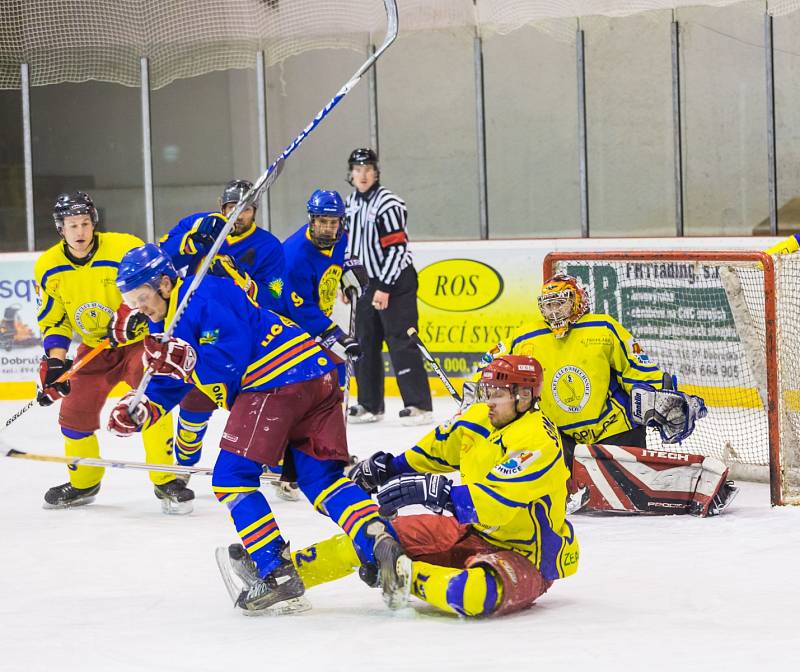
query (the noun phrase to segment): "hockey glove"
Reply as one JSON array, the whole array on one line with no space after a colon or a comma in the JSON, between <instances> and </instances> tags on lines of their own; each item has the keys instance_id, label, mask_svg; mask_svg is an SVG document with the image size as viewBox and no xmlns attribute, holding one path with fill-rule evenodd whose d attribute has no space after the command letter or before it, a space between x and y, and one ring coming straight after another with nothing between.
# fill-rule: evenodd
<instances>
[{"instance_id":1,"label":"hockey glove","mask_svg":"<svg viewBox=\"0 0 800 672\"><path fill-rule=\"evenodd\" d=\"M111 319L108 326L107 337L112 348L126 345L132 341L140 339L147 331L148 319L146 315L140 311L132 309L126 304L122 303Z\"/></svg>"},{"instance_id":2,"label":"hockey glove","mask_svg":"<svg viewBox=\"0 0 800 672\"><path fill-rule=\"evenodd\" d=\"M197 355L193 346L181 339L173 337L166 342L161 342L156 335L149 335L144 340L144 347L143 362L146 367L150 367L155 375L162 375L188 382L197 362Z\"/></svg>"},{"instance_id":3,"label":"hockey glove","mask_svg":"<svg viewBox=\"0 0 800 672\"><path fill-rule=\"evenodd\" d=\"M375 494L380 486L387 482L391 477L391 463L394 458L392 454L379 451L367 459L359 462L350 470L348 477L366 492L370 494Z\"/></svg>"},{"instance_id":4,"label":"hockey glove","mask_svg":"<svg viewBox=\"0 0 800 672\"><path fill-rule=\"evenodd\" d=\"M341 279L341 285L344 292L350 299L348 291L355 292L357 298L362 297L368 288L369 282L369 277L363 264L356 258L350 258L345 261L343 265L343 273Z\"/></svg>"},{"instance_id":5,"label":"hockey glove","mask_svg":"<svg viewBox=\"0 0 800 672\"><path fill-rule=\"evenodd\" d=\"M400 508L411 505L419 504L440 515L444 510L453 511L453 507L450 497L452 481L439 474L403 474L390 480L378 489L377 498L380 508L380 514L389 517L394 516Z\"/></svg>"},{"instance_id":6,"label":"hockey glove","mask_svg":"<svg viewBox=\"0 0 800 672\"><path fill-rule=\"evenodd\" d=\"M210 249L224 228L227 223L227 218L223 215L219 213L211 213L196 221L193 232L188 237L185 245L181 252L185 254L191 254L204 253Z\"/></svg>"},{"instance_id":7,"label":"hockey glove","mask_svg":"<svg viewBox=\"0 0 800 672\"><path fill-rule=\"evenodd\" d=\"M674 390L656 390L648 385L634 385L631 394L631 418L639 424L658 428L663 443L672 444L681 442L690 436L694 429L695 422L708 414L702 398Z\"/></svg>"},{"instance_id":8,"label":"hockey glove","mask_svg":"<svg viewBox=\"0 0 800 672\"><path fill-rule=\"evenodd\" d=\"M209 273L219 277L229 278L246 293L253 303L257 303L258 286L248 273L240 267L234 258L228 255L216 255L209 268Z\"/></svg>"},{"instance_id":9,"label":"hockey glove","mask_svg":"<svg viewBox=\"0 0 800 672\"><path fill-rule=\"evenodd\" d=\"M338 354L342 354L347 358L351 358L353 362L360 358L362 351L360 345L356 339L343 332L337 325L334 325L320 335L320 343L325 347L333 350ZM335 344L340 347L334 348Z\"/></svg>"},{"instance_id":10,"label":"hockey glove","mask_svg":"<svg viewBox=\"0 0 800 672\"><path fill-rule=\"evenodd\" d=\"M69 370L72 364L72 360L68 359L64 361L57 358L50 358L43 356L40 362L39 371L39 375L42 387L38 390L36 399L40 406L49 406L55 401L69 394L71 388L69 380L60 383L56 382L65 372Z\"/></svg>"},{"instance_id":11,"label":"hockey glove","mask_svg":"<svg viewBox=\"0 0 800 672\"><path fill-rule=\"evenodd\" d=\"M130 390L117 404L112 410L108 422L107 429L118 436L123 437L141 430L145 425L150 423L156 415L151 401L145 395L130 413L128 406L136 391Z\"/></svg>"}]
</instances>

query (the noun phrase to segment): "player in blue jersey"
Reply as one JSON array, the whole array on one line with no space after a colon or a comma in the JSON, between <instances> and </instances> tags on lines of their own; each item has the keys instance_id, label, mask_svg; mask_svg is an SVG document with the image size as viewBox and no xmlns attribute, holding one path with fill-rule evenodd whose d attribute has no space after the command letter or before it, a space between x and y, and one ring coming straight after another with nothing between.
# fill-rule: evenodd
<instances>
[{"instance_id":1,"label":"player in blue jersey","mask_svg":"<svg viewBox=\"0 0 800 672\"><path fill-rule=\"evenodd\" d=\"M256 226L256 206L251 206L242 210L219 252L221 261L214 264L227 267L218 269L221 274L226 273L260 305L283 312L282 307L285 267L283 250L280 241L271 233ZM203 211L186 216L159 241L160 246L167 251L177 269L192 275L227 221L216 213ZM203 441L214 406L203 393L192 389L181 402L175 441L176 458L179 465L194 466L200 459ZM220 214L227 216L253 185L248 180L234 179L226 185L219 200Z\"/></svg>"},{"instance_id":2,"label":"player in blue jersey","mask_svg":"<svg viewBox=\"0 0 800 672\"><path fill-rule=\"evenodd\" d=\"M211 276L204 278L166 343L150 335L144 340L145 359L154 374L141 401L129 412L133 391L113 409L107 427L122 436L142 430L177 404L194 384L229 413L211 483L217 499L226 505L242 541L217 554L220 570L237 607L248 613L302 611L310 606L302 597L305 589L267 501L258 490L263 465L276 465L283 459L303 493L319 512L337 522L352 542L364 567L362 577L373 585L381 585L386 602L392 607L404 605L410 588L410 563L389 524L379 517L376 505L342 472L348 455L339 384L332 360L312 338L289 319L257 305L243 292L235 291L229 279ZM152 321L170 323L187 289L164 250L150 244L129 251L121 261L116 283L128 305L143 312Z\"/></svg>"}]
</instances>

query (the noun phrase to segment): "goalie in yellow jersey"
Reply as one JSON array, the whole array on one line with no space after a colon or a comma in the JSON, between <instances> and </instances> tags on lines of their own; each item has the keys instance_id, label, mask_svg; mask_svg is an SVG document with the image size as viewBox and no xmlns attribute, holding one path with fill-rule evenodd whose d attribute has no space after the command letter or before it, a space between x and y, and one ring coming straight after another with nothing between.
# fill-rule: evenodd
<instances>
[{"instance_id":1,"label":"goalie in yellow jersey","mask_svg":"<svg viewBox=\"0 0 800 672\"><path fill-rule=\"evenodd\" d=\"M113 386L123 381L136 388L144 373L142 340L147 332L147 319L125 307L115 281L120 261L127 251L143 244L139 238L123 233L97 231L98 213L89 195L81 191L58 196L53 212L56 229L63 240L41 254L34 269L39 306L38 318L45 354L40 365L41 388L36 400L44 407L63 397L59 411L59 422L67 456L99 458L99 445L96 433L100 426L100 412ZM74 507L92 502L99 490L104 468L80 465L69 469L69 482L48 489L44 497L44 507L49 509ZM150 475L156 497L160 500L164 513L189 513L194 495L173 473L152 471ZM171 416L167 415L142 434L147 462L159 464L173 464ZM71 368L72 361L66 357L74 334L80 339L76 355L81 359L108 335L115 347L104 350L65 382L58 379Z\"/></svg>"},{"instance_id":2,"label":"goalie in yellow jersey","mask_svg":"<svg viewBox=\"0 0 800 672\"><path fill-rule=\"evenodd\" d=\"M677 390L676 379L655 365L629 331L610 315L589 312L589 298L577 278L560 274L545 280L538 301L542 317L533 321L515 339L500 343L483 357L485 362L510 354L535 356L543 366L542 412L558 426L567 464L573 473L573 489L584 497L574 506L588 505L588 509L643 513L687 513L703 516L717 514L729 504L737 489L726 480L728 469L718 460L675 450L671 446L686 439L694 430L695 423L707 414L703 399ZM658 429L663 445L655 450L647 450L646 426ZM464 398L469 398L467 383Z\"/></svg>"},{"instance_id":3,"label":"goalie in yellow jersey","mask_svg":"<svg viewBox=\"0 0 800 672\"><path fill-rule=\"evenodd\" d=\"M465 616L495 616L526 609L557 580L577 572L580 548L572 526L565 518L568 474L557 429L541 412L538 405L542 376L538 361L528 356L502 356L486 367L477 388L478 401L461 416L434 429L412 448L397 456L380 452L354 466L349 477L368 492L376 493L383 515L393 515L406 505L422 505L434 513L398 516L392 525L412 564L411 594L447 612ZM306 588L350 574L360 565L349 537L339 535L292 554ZM377 580L375 567L361 566L360 575L368 584ZM459 471L460 485L444 475Z\"/></svg>"}]
</instances>

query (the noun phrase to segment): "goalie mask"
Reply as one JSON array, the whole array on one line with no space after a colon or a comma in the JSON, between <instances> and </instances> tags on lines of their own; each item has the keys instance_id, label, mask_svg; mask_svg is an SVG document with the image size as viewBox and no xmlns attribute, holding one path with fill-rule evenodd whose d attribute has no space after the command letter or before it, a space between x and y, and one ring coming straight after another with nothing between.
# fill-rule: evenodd
<instances>
[{"instance_id":1,"label":"goalie mask","mask_svg":"<svg viewBox=\"0 0 800 672\"><path fill-rule=\"evenodd\" d=\"M493 359L481 372L481 377L476 389L476 400L483 403L495 398L504 391L508 391L511 397L517 400L531 400L531 404L541 396L542 381L543 375L541 364L532 357L520 355L502 355Z\"/></svg>"},{"instance_id":2,"label":"goalie mask","mask_svg":"<svg viewBox=\"0 0 800 672\"><path fill-rule=\"evenodd\" d=\"M543 285L538 301L539 308L544 319L557 339L566 335L570 325L578 321L588 310L588 297L578 278L564 274L558 274L545 281Z\"/></svg>"}]
</instances>

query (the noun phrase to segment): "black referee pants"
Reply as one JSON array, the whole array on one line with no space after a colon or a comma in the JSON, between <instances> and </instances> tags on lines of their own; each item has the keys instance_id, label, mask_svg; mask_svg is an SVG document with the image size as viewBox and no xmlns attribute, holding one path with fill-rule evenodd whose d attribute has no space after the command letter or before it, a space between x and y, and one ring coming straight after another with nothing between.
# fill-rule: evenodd
<instances>
[{"instance_id":1,"label":"black referee pants","mask_svg":"<svg viewBox=\"0 0 800 672\"><path fill-rule=\"evenodd\" d=\"M416 269L410 264L401 273L390 294L388 308L383 311L376 311L372 305L374 289L369 289L358 302L356 313L356 336L363 354L355 364L355 371L358 388L358 403L372 413L384 413L384 366L382 356L383 341L386 341L399 389L405 406L413 406L428 411L432 410L431 393L421 354L406 333L410 327L418 328L417 290L418 286Z\"/></svg>"}]
</instances>

